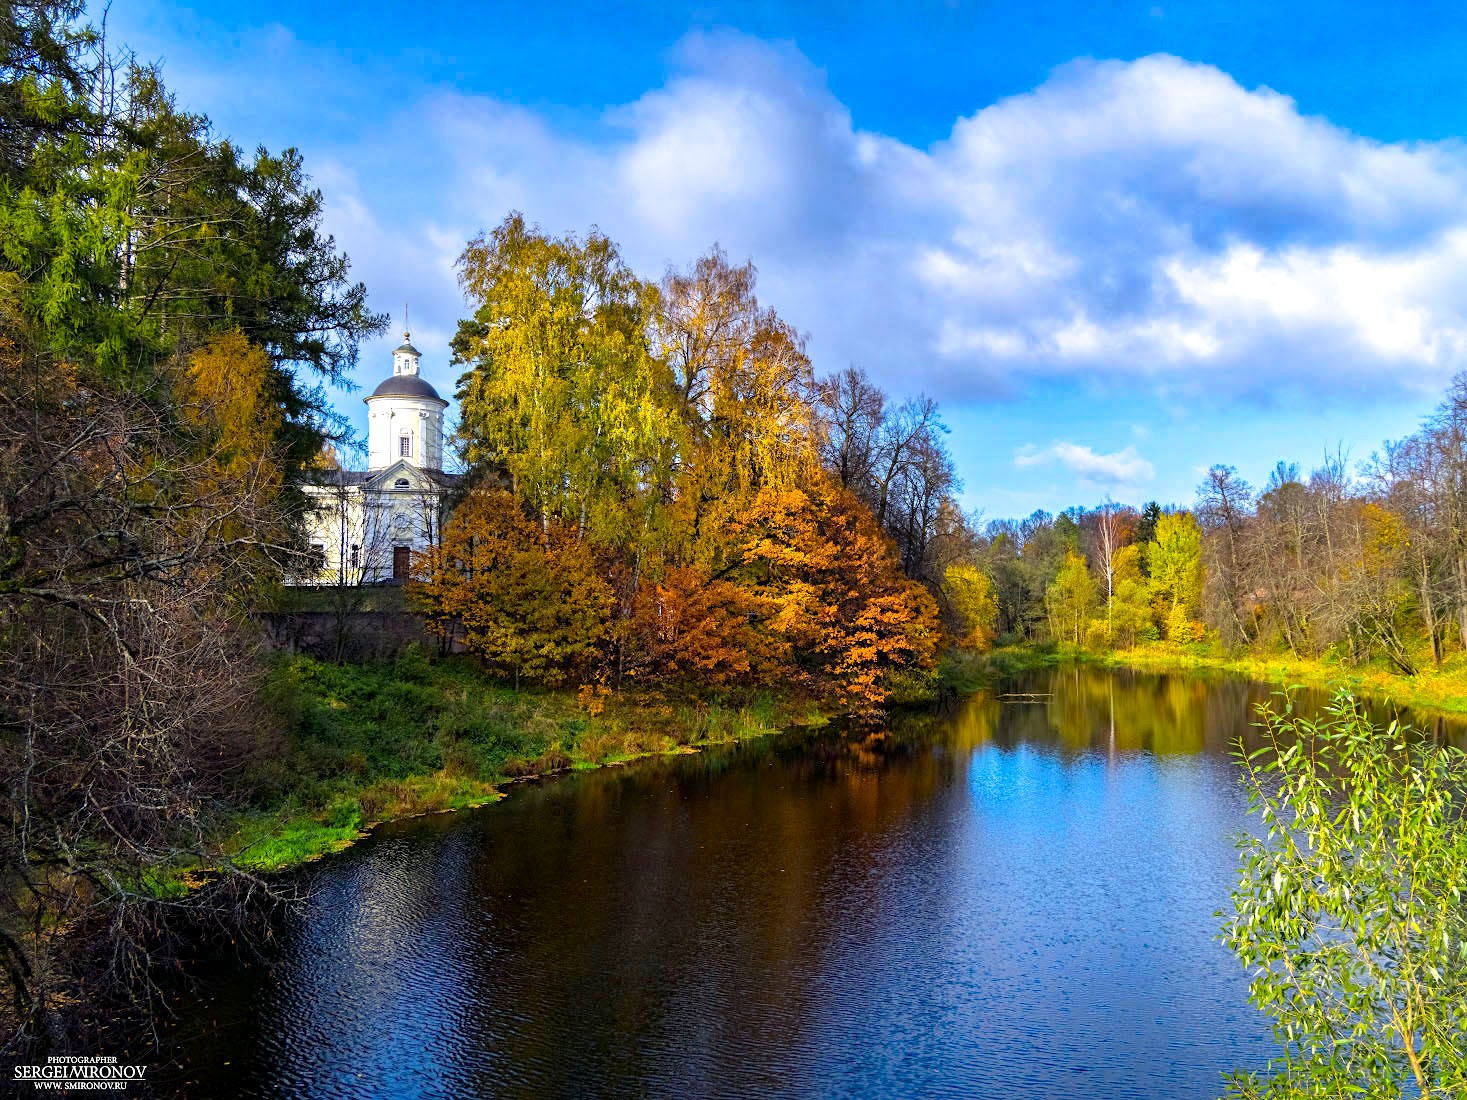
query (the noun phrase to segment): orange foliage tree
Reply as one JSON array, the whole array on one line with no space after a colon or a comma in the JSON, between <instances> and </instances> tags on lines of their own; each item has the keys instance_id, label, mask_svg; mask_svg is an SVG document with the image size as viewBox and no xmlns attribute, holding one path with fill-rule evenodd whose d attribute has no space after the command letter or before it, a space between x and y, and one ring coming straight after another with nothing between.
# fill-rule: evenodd
<instances>
[{"instance_id":1,"label":"orange foliage tree","mask_svg":"<svg viewBox=\"0 0 1467 1100\"><path fill-rule=\"evenodd\" d=\"M789 647L782 639L759 625L767 613L767 602L746 589L723 578L712 578L704 571L690 566L674 566L657 582L643 585L634 598L630 629L634 643L629 649L635 654L626 671L639 682L663 685L685 684L717 688L770 682L785 664Z\"/></svg>"},{"instance_id":2,"label":"orange foliage tree","mask_svg":"<svg viewBox=\"0 0 1467 1100\"><path fill-rule=\"evenodd\" d=\"M897 675L930 671L941 636L936 603L924 587L904 576L893 544L866 507L823 475L814 479L807 490L766 490L754 495L729 529L730 553L721 573L739 577L767 610L766 624L790 649L798 673L815 687L831 691L853 714L875 714L887 700Z\"/></svg>"},{"instance_id":3,"label":"orange foliage tree","mask_svg":"<svg viewBox=\"0 0 1467 1100\"><path fill-rule=\"evenodd\" d=\"M473 491L458 507L444 530L442 544L418 556L409 589L436 633L463 646L499 674L552 686L586 671L609 634L613 592L598 571L589 546L560 524L533 522L509 492Z\"/></svg>"}]
</instances>

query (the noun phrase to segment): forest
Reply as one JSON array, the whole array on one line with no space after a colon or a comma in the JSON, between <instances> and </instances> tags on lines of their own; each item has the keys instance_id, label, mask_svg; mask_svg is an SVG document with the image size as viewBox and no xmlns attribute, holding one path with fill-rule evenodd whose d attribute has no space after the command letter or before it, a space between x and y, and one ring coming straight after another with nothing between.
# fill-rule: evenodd
<instances>
[{"instance_id":1,"label":"forest","mask_svg":"<svg viewBox=\"0 0 1467 1100\"><path fill-rule=\"evenodd\" d=\"M1048 643L1097 652L1165 647L1205 652L1275 655L1348 667L1381 667L1402 678L1440 670L1467 646L1467 378L1459 376L1416 434L1384 444L1370 459L1352 465L1341 455L1327 455L1312 472L1281 460L1263 486L1252 486L1227 465L1212 466L1188 509L1148 503L1141 510L1112 503L986 524L972 548L975 562L992 584L999 641L1018 644Z\"/></svg>"}]
</instances>

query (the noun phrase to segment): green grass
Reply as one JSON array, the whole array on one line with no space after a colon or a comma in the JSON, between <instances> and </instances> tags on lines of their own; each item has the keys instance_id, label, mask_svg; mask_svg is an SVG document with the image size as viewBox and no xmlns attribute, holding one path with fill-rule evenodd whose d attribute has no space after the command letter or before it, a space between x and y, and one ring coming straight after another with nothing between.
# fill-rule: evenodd
<instances>
[{"instance_id":1,"label":"green grass","mask_svg":"<svg viewBox=\"0 0 1467 1100\"><path fill-rule=\"evenodd\" d=\"M1103 663L1140 669L1175 670L1213 669L1283 686L1298 685L1321 688L1345 687L1358 696L1380 699L1415 709L1451 713L1467 713L1467 654L1454 654L1439 671L1428 664L1414 676L1407 676L1378 664L1348 665L1336 660L1297 658L1290 655L1230 655L1190 649L1168 651L1159 645L1103 655Z\"/></svg>"},{"instance_id":2,"label":"green grass","mask_svg":"<svg viewBox=\"0 0 1467 1100\"><path fill-rule=\"evenodd\" d=\"M827 719L808 701L776 702L769 694L736 699L671 701L641 693L610 693L581 698L575 690L514 689L488 678L465 658L431 660L414 648L394 663L338 666L304 657L280 658L266 689L285 734L283 745L253 766L244 781L254 806L232 819L217 839L222 853L238 865L261 871L279 870L348 846L378 822L424 813L459 809L495 801L505 781L566 770L591 768L771 734L789 726L822 724Z\"/></svg>"}]
</instances>

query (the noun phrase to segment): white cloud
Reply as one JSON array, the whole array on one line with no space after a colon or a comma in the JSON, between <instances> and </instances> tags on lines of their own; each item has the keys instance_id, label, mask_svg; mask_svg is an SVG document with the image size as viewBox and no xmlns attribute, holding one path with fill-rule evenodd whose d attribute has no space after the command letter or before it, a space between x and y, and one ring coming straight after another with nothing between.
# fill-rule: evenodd
<instances>
[{"instance_id":1,"label":"white cloud","mask_svg":"<svg viewBox=\"0 0 1467 1100\"><path fill-rule=\"evenodd\" d=\"M1024 467L1058 464L1082 480L1095 484L1115 486L1133 486L1155 479L1155 470L1152 464L1138 453L1133 444L1111 454L1098 454L1090 447L1067 442L1058 442L1046 448L1025 447L1014 455L1015 466Z\"/></svg>"},{"instance_id":2,"label":"white cloud","mask_svg":"<svg viewBox=\"0 0 1467 1100\"><path fill-rule=\"evenodd\" d=\"M714 242L760 266L762 298L808 334L820 369L857 362L900 393L923 389L950 402L1015 390L1037 379L1092 380L1178 392L1206 386L1210 401L1284 392L1353 398L1403 389L1436 390L1467 363L1467 301L1456 290L1467 278L1467 154L1457 142L1382 144L1300 113L1292 99L1267 88L1245 89L1220 70L1162 55L1129 62L1071 62L1038 87L955 120L949 137L926 149L859 128L819 71L793 47L728 33L687 37L674 52L672 77L630 102L578 120L460 92L421 94L395 115L307 164L328 184L328 220L384 309L409 298L427 328L447 334L462 311L450 267L461 242L515 208L555 233L600 226L646 276L690 261Z\"/></svg>"}]
</instances>

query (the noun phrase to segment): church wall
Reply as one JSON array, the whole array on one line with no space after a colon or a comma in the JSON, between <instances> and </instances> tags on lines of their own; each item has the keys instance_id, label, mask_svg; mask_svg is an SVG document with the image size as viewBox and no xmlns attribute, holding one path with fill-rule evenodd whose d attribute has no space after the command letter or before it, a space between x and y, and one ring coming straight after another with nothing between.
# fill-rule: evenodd
<instances>
[{"instance_id":1,"label":"church wall","mask_svg":"<svg viewBox=\"0 0 1467 1100\"><path fill-rule=\"evenodd\" d=\"M344 488L317 487L306 490L316 504L307 521L307 546L315 553L316 569L289 579L288 583L302 585L374 584L394 580L394 550L404 546L411 552L421 552L437 544L440 536L442 491L437 489L377 490L352 486Z\"/></svg>"},{"instance_id":2,"label":"church wall","mask_svg":"<svg viewBox=\"0 0 1467 1100\"><path fill-rule=\"evenodd\" d=\"M442 413L437 403L412 398L382 397L373 399L369 404L368 423L369 450L368 465L369 470L382 469L404 457L417 466L430 469L443 469ZM401 455L400 440L405 434L411 439L411 456Z\"/></svg>"}]
</instances>

